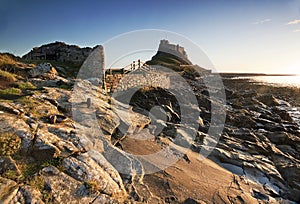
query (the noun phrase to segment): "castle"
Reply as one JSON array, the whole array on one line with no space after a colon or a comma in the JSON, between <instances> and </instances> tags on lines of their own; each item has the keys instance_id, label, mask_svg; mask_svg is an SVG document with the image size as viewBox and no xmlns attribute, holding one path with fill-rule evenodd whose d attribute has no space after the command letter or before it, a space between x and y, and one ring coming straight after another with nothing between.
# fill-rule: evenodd
<instances>
[{"instance_id":1,"label":"castle","mask_svg":"<svg viewBox=\"0 0 300 204\"><path fill-rule=\"evenodd\" d=\"M170 44L168 40L164 39L160 41L159 47L158 51L168 53L180 58L181 59L185 61L188 65L192 65L192 63L188 58L187 54L183 47L177 44L178 45L172 44Z\"/></svg>"}]
</instances>

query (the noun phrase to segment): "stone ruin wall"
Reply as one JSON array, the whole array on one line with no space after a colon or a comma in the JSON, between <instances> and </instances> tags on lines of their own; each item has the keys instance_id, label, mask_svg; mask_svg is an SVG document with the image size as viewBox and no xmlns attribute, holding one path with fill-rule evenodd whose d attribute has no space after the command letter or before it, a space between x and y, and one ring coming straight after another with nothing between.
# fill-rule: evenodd
<instances>
[{"instance_id":1,"label":"stone ruin wall","mask_svg":"<svg viewBox=\"0 0 300 204\"><path fill-rule=\"evenodd\" d=\"M38 47L33 48L29 53L23 56L24 59L29 60L50 60L62 62L69 62L82 63L89 55L91 53L93 49L88 47L84 48L80 48L79 46L72 45L68 45L62 42L54 42L56 43L52 43Z\"/></svg>"},{"instance_id":2,"label":"stone ruin wall","mask_svg":"<svg viewBox=\"0 0 300 204\"><path fill-rule=\"evenodd\" d=\"M151 86L152 87L159 87L163 88L168 89L170 85L170 80L168 76L164 74L158 72L150 71L143 71L143 73L135 73L135 72L123 75L123 74L106 75L106 87L108 92L121 91L123 91L136 87L142 88Z\"/></svg>"}]
</instances>

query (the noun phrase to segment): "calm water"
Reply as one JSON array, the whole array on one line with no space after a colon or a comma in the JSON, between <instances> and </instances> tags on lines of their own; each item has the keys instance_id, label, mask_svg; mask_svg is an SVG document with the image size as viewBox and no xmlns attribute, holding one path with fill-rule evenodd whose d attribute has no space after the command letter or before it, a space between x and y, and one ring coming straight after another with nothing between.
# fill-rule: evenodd
<instances>
[{"instance_id":1,"label":"calm water","mask_svg":"<svg viewBox=\"0 0 300 204\"><path fill-rule=\"evenodd\" d=\"M296 76L258 76L242 77L245 78L249 79L252 81L256 81L258 82L271 84L279 86L295 86L300 88L300 74L298 77L298 75Z\"/></svg>"}]
</instances>

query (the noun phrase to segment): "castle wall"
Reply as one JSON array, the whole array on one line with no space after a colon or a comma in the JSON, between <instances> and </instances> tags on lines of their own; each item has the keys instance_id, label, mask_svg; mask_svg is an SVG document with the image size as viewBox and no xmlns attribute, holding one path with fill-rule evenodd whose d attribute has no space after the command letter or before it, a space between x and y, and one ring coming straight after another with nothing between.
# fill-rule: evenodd
<instances>
[{"instance_id":1,"label":"castle wall","mask_svg":"<svg viewBox=\"0 0 300 204\"><path fill-rule=\"evenodd\" d=\"M178 45L172 44L170 44L168 40L161 40L160 43L158 51L159 51L171 54L178 57L183 60L186 61L187 64L192 64L189 60L187 55L184 49L185 48Z\"/></svg>"}]
</instances>

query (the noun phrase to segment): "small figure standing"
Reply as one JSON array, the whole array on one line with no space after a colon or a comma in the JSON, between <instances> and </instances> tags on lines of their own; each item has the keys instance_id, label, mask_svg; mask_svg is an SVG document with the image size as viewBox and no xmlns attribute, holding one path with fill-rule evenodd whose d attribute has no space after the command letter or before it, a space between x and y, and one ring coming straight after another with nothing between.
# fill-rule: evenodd
<instances>
[{"instance_id":1,"label":"small figure standing","mask_svg":"<svg viewBox=\"0 0 300 204\"><path fill-rule=\"evenodd\" d=\"M50 123L55 124L57 119L57 116L55 115L51 115L49 118Z\"/></svg>"},{"instance_id":2,"label":"small figure standing","mask_svg":"<svg viewBox=\"0 0 300 204\"><path fill-rule=\"evenodd\" d=\"M87 103L86 101L87 105L87 108L90 108L91 104L91 98L87 98Z\"/></svg>"}]
</instances>

